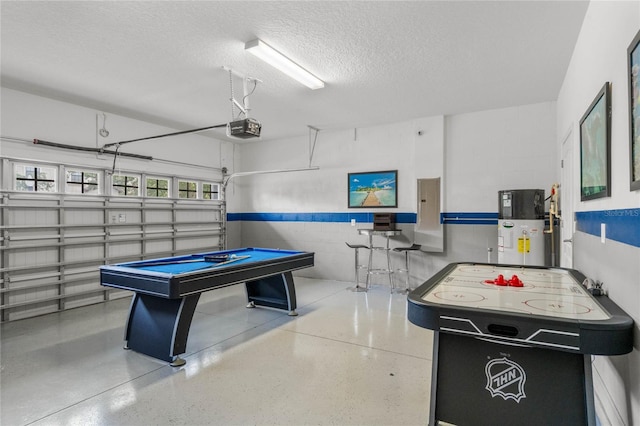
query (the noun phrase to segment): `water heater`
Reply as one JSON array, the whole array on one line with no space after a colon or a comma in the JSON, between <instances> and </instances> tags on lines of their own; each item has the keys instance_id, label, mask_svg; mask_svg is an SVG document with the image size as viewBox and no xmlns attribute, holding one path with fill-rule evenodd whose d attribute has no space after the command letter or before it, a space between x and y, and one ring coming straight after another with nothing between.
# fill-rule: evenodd
<instances>
[{"instance_id":1,"label":"water heater","mask_svg":"<svg viewBox=\"0 0 640 426\"><path fill-rule=\"evenodd\" d=\"M530 265L544 266L544 220L545 216L544 207L545 198L543 189L521 189L517 190L503 190L498 192L499 204L498 229L498 263L503 264Z\"/></svg>"}]
</instances>

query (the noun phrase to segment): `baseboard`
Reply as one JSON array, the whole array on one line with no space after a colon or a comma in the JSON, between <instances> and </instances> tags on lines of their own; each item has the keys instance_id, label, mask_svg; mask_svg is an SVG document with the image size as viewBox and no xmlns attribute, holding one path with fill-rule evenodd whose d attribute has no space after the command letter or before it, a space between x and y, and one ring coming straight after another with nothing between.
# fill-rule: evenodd
<instances>
[{"instance_id":1,"label":"baseboard","mask_svg":"<svg viewBox=\"0 0 640 426\"><path fill-rule=\"evenodd\" d=\"M592 373L594 392L594 401L596 416L596 424L599 426L627 426L623 419L621 418L613 400L596 368L594 363L592 363Z\"/></svg>"}]
</instances>

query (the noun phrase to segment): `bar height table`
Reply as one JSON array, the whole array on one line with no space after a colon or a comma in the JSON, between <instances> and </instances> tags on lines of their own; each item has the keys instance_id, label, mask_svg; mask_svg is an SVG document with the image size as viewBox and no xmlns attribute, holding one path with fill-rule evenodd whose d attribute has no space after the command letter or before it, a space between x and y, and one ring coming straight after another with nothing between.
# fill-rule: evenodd
<instances>
[{"instance_id":1,"label":"bar height table","mask_svg":"<svg viewBox=\"0 0 640 426\"><path fill-rule=\"evenodd\" d=\"M390 237L396 236L401 234L401 230L398 229L390 230L362 229L358 229L358 234L368 236L369 255L367 272L366 287L368 290L370 283L371 274L388 274L390 283L391 292L394 292L393 271L391 266L389 241ZM387 263L387 268L373 268L373 251L385 251ZM375 246L373 238L375 236L380 236L385 237L385 246Z\"/></svg>"}]
</instances>

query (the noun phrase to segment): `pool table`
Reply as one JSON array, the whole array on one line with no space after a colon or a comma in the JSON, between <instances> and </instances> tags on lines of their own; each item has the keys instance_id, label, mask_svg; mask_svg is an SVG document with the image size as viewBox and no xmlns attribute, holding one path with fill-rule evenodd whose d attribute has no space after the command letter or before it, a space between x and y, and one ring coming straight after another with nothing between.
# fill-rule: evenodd
<instances>
[{"instance_id":1,"label":"pool table","mask_svg":"<svg viewBox=\"0 0 640 426\"><path fill-rule=\"evenodd\" d=\"M261 248L242 248L236 249L100 266L100 282L104 286L128 290L135 292L131 303L125 331L125 348L130 349L169 362L174 366L184 365L185 361L179 355L185 353L188 334L197 303L202 292L245 282L249 307L262 306L287 310L291 316L296 315L296 298L292 271L314 266L314 253L297 251Z\"/></svg>"}]
</instances>

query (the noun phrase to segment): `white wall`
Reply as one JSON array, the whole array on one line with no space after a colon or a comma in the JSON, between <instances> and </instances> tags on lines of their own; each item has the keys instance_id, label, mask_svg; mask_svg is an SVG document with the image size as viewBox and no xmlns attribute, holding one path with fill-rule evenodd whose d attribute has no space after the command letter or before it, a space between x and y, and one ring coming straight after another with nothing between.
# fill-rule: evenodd
<instances>
[{"instance_id":1,"label":"white wall","mask_svg":"<svg viewBox=\"0 0 640 426\"><path fill-rule=\"evenodd\" d=\"M241 171L273 170L314 166L320 170L258 175L238 178L229 188L229 212L322 212L329 213L416 212L416 177L442 177L443 116L373 127L319 132L311 163L309 162L310 144L315 135L278 141L244 143L239 145L241 154ZM313 222L243 222L241 226L241 245L289 248L316 252L315 268L299 271L300 275L330 278L347 281L353 278L353 254L344 242L365 242L365 237L358 235L357 228L372 226L358 223L353 228L349 223ZM378 170L398 170L398 209L347 209L347 173L352 172L364 172ZM405 225L403 237L396 240L394 245L407 245L412 238L413 225Z\"/></svg>"},{"instance_id":2,"label":"white wall","mask_svg":"<svg viewBox=\"0 0 640 426\"><path fill-rule=\"evenodd\" d=\"M241 195L229 205L236 211L285 212L349 212L347 205L347 173L383 170L398 170L398 211L415 212L416 170L421 177L441 177L442 166L428 154L435 148L441 156L442 132L437 131L442 122L443 117L433 117L424 119L373 127L319 132L311 164L309 160L311 151L310 144L314 136L277 141L244 143L240 145L241 159L241 171L271 170L316 166L321 170L316 171L254 176L237 179L236 185L244 187ZM416 149L423 151L424 163L415 155ZM417 134L418 130L423 131L422 135Z\"/></svg>"},{"instance_id":3,"label":"white wall","mask_svg":"<svg viewBox=\"0 0 640 426\"><path fill-rule=\"evenodd\" d=\"M446 119L446 177L448 192L444 209L449 212L498 212L498 191L513 189L544 189L547 196L553 183L558 180L557 167L558 161L555 146L555 102L536 104L450 116Z\"/></svg>"},{"instance_id":4,"label":"white wall","mask_svg":"<svg viewBox=\"0 0 640 426\"><path fill-rule=\"evenodd\" d=\"M640 27L640 2L591 1L557 102L557 150L562 150L562 139L572 130L572 135L574 172L572 182L574 193L579 192L580 178L579 120L605 81L612 82L611 177L611 197L583 202L573 199L575 211L579 212L633 208L640 208L640 191L630 192L629 187L629 143L628 96L626 50ZM611 299L624 309L636 322L634 351L628 355L613 357L596 357L594 364L594 376L598 414L603 424L624 425L640 424L640 292L640 248L607 240L603 245L598 237L578 231L573 238L574 267L593 279L602 281Z\"/></svg>"},{"instance_id":5,"label":"white wall","mask_svg":"<svg viewBox=\"0 0 640 426\"><path fill-rule=\"evenodd\" d=\"M499 189L540 188L548 191L552 183L557 181L555 140L555 102L550 102L446 117L440 116L365 128L320 132L311 165L320 167L317 171L298 172L255 176L238 178L230 189L229 212L343 212L360 213L362 209L347 209L347 172L398 169L399 207L390 211L406 213L417 213L416 179L443 176L444 212L497 212L497 193ZM365 242L365 238L358 235L356 229L370 224L351 226L347 223L313 222L256 222L241 223L242 238L238 245L277 247L314 251L316 255L316 268L298 271L302 275L349 281L353 276L353 254L344 242ZM458 261L487 261L487 248L491 246L496 261L497 225L446 225L445 230L445 252L416 254L412 258L412 272L414 283L423 281L449 262ZM309 166L309 137L276 141L241 144L241 171L282 169ZM413 224L402 224L403 236L392 241L392 246L408 245L413 239ZM402 257L393 257L397 267Z\"/></svg>"},{"instance_id":6,"label":"white wall","mask_svg":"<svg viewBox=\"0 0 640 426\"><path fill-rule=\"evenodd\" d=\"M13 142L7 138L25 139L30 141L36 138L51 142L91 148L98 148L108 143L169 133L177 130L107 113L106 127L110 134L106 139L97 135L97 129L103 126L102 112L88 108L1 87L1 102L2 122L0 148L0 156L70 163L110 169L114 160L112 155L98 156L81 152L44 147L27 142ZM120 152L151 156L158 160L162 159L202 166L194 167L171 164L170 174L199 178L220 179L220 168L225 165L231 173L234 169L233 144L195 134L191 134L121 145ZM168 172L167 164L160 161L144 161L120 157L116 165L123 169L142 170L159 173Z\"/></svg>"}]
</instances>

